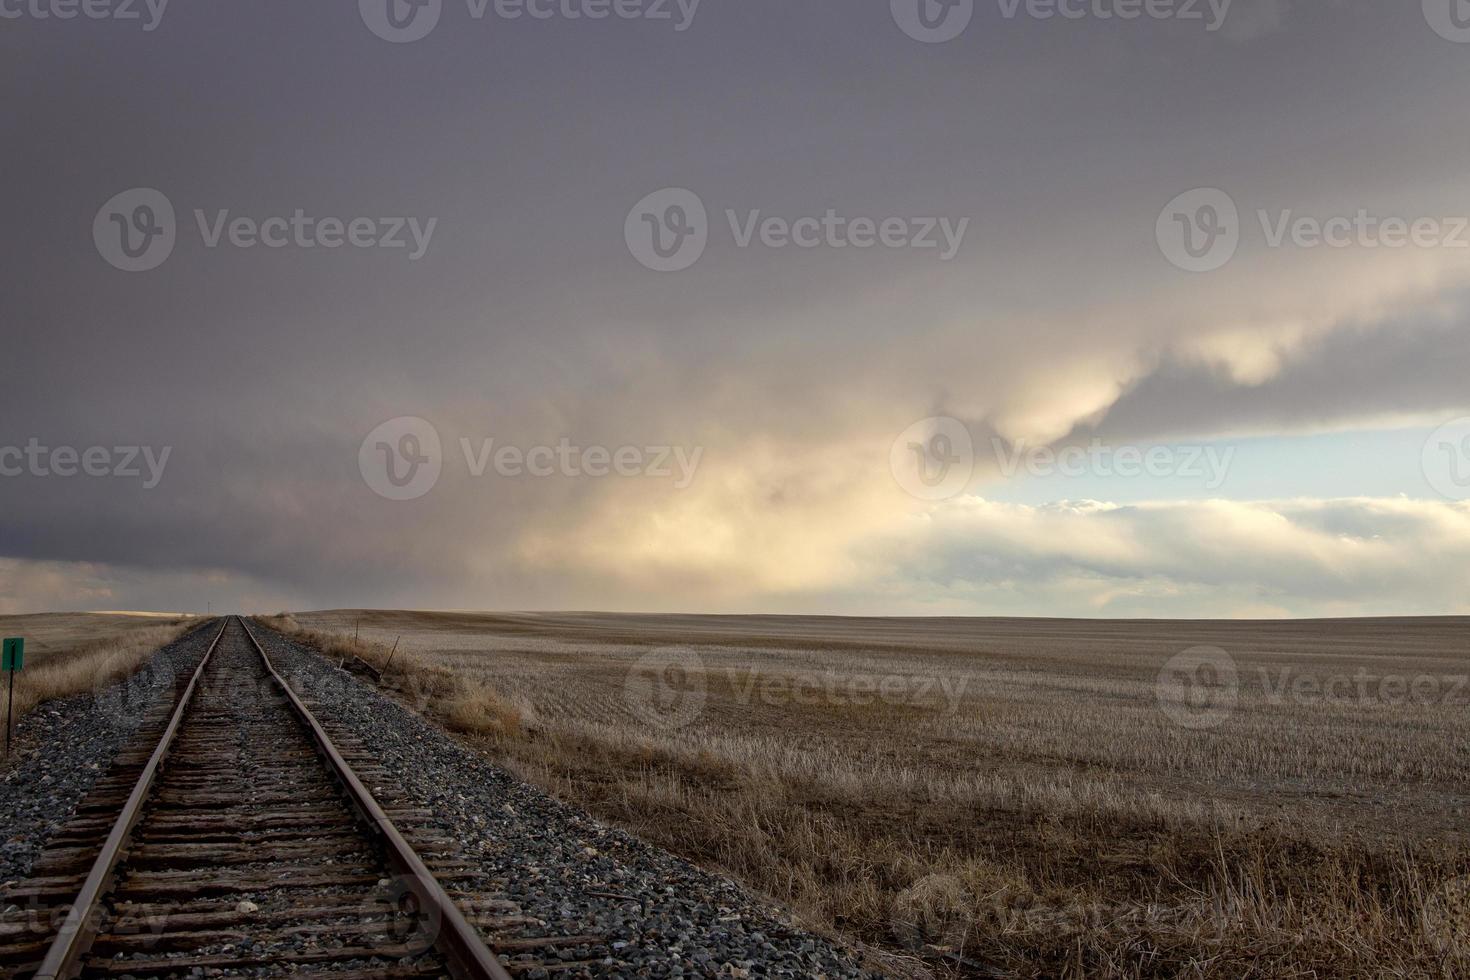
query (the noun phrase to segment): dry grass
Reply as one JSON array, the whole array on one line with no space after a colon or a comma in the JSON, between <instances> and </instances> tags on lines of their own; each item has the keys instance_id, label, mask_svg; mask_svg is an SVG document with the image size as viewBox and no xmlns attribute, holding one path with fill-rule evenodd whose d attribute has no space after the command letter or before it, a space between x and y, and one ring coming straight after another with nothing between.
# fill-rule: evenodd
<instances>
[{"instance_id":1,"label":"dry grass","mask_svg":"<svg viewBox=\"0 0 1470 980\"><path fill-rule=\"evenodd\" d=\"M1271 624L845 620L711 617L465 616L396 613L299 614L325 644L359 627L364 647L399 643L405 676L423 670L439 686L515 710L520 723L465 726L496 759L563 798L784 901L811 925L885 951L890 970L1028 977L1470 976L1470 688L1456 686L1470 670L1470 621L1448 620ZM1173 654L1200 643L1224 647L1240 666L1239 704L1215 727L1195 730L1175 724L1156 701L1158 670ZM1397 698L1372 684L1369 698L1321 699L1295 680L1359 676L1435 679L1435 696ZM648 711L648 680L667 677L662 713ZM703 700L687 718L676 710L690 691ZM892 697L872 697L867 682L887 680Z\"/></svg>"},{"instance_id":2,"label":"dry grass","mask_svg":"<svg viewBox=\"0 0 1470 980\"><path fill-rule=\"evenodd\" d=\"M17 722L41 703L99 689L135 672L152 653L174 640L199 621L189 617L162 618L88 614L41 615L0 617L0 633L26 637L26 664L15 680L15 717Z\"/></svg>"},{"instance_id":3,"label":"dry grass","mask_svg":"<svg viewBox=\"0 0 1470 980\"><path fill-rule=\"evenodd\" d=\"M521 709L501 698L491 685L482 680L462 675L435 663L424 655L344 633L325 632L305 629L290 614L282 613L275 616L259 617L260 622L314 648L328 658L346 667L354 658L370 665L379 673L380 683L392 690L422 713L435 718L452 730L471 735L514 735L520 732L523 722Z\"/></svg>"}]
</instances>

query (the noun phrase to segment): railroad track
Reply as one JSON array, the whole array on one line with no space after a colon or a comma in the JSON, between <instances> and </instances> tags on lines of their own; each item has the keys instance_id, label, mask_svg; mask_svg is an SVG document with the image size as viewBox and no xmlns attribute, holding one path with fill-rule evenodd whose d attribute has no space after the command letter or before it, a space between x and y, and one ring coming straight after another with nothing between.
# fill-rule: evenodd
<instances>
[{"instance_id":1,"label":"railroad track","mask_svg":"<svg viewBox=\"0 0 1470 980\"><path fill-rule=\"evenodd\" d=\"M588 965L529 955L597 938L525 936L530 921L433 829L432 814L402 805L368 749L339 732L334 739L281 677L243 619L224 619L198 666L140 729L158 734L156 741L126 750L39 856L31 877L0 895L8 911L0 923L0 975L37 978L301 975L346 980L445 976L501 980ZM503 966L479 932L511 960Z\"/></svg>"}]
</instances>

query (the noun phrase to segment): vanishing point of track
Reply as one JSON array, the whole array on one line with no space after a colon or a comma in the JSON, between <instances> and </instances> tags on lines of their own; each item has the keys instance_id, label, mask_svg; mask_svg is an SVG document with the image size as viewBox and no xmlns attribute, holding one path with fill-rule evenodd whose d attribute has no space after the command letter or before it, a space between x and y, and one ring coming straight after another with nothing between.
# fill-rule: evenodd
<instances>
[{"instance_id":1,"label":"vanishing point of track","mask_svg":"<svg viewBox=\"0 0 1470 980\"><path fill-rule=\"evenodd\" d=\"M245 621L232 616L223 622L173 704L158 709L163 734L154 745L127 749L39 858L31 878L4 896L4 901L51 913L45 929L32 923L0 932L0 974L56 980L80 977L165 977L287 974L344 980L445 976L505 980L511 976L458 907L446 884L464 900L480 873L456 855L454 843L423 827L429 813L377 801L391 781L364 746L341 734L335 741L281 676ZM512 903L492 899L476 902L475 924L488 930L525 923ZM512 949L561 945L557 941L511 940ZM415 825L410 833L418 852L398 825Z\"/></svg>"}]
</instances>

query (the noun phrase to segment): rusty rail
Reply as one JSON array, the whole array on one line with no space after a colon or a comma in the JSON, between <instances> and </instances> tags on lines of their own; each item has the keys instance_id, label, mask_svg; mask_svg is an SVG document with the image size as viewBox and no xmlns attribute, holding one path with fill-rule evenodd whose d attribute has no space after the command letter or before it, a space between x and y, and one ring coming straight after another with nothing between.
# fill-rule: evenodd
<instances>
[{"instance_id":1,"label":"rusty rail","mask_svg":"<svg viewBox=\"0 0 1470 980\"><path fill-rule=\"evenodd\" d=\"M379 847L389 867L399 876L433 929L432 944L444 956L450 973L458 980L511 980L511 975L489 949L352 768L307 706L279 673L244 618L235 616L298 720L307 731L315 748L358 816L363 830ZM231 617L225 617L174 708L162 736L128 796L63 923L34 976L35 980L75 980L99 933L104 914L103 901L115 883L149 799L210 660L230 624Z\"/></svg>"},{"instance_id":2,"label":"rusty rail","mask_svg":"<svg viewBox=\"0 0 1470 980\"><path fill-rule=\"evenodd\" d=\"M242 617L240 622L252 644L261 656L270 674L287 697L295 713L310 731L313 741L370 833L379 843L390 866L401 876L417 899L421 910L427 911L439 928L434 944L446 957L453 973L462 980L511 980L511 975L486 946L452 900L392 822L337 749L326 732L297 694L281 676L246 622Z\"/></svg>"},{"instance_id":3,"label":"rusty rail","mask_svg":"<svg viewBox=\"0 0 1470 980\"><path fill-rule=\"evenodd\" d=\"M162 763L169 753L182 720L193 698L208 661L218 645L229 619L224 618L218 631L192 675L173 712L166 728L91 868L73 904L35 975L35 980L69 980L76 976L82 958L90 948L99 927L102 900L112 881L117 865L126 853L132 834L141 818L144 805L151 791Z\"/></svg>"}]
</instances>

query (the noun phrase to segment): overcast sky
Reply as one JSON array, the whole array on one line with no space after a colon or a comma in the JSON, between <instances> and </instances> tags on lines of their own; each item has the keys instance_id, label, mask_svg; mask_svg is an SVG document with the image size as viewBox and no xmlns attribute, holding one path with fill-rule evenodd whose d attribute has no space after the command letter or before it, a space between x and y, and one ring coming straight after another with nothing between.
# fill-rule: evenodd
<instances>
[{"instance_id":1,"label":"overcast sky","mask_svg":"<svg viewBox=\"0 0 1470 980\"><path fill-rule=\"evenodd\" d=\"M0 0L4 236L0 240L0 611L127 608L267 611L330 606L1106 616L1260 616L1470 612L1470 128L1470 5L1463 0L1064 0L1062 5L992 0L574 0L275 3Z\"/></svg>"}]
</instances>

